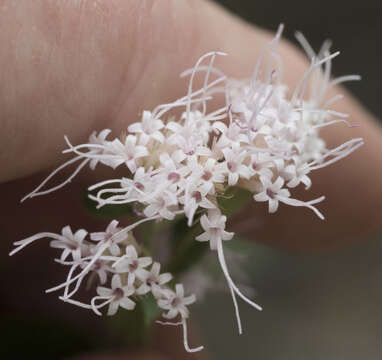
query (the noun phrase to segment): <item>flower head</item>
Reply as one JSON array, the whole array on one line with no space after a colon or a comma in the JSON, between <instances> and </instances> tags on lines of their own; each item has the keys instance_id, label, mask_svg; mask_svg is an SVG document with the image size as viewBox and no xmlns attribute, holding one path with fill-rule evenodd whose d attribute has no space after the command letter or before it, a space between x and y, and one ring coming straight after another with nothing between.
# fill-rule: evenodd
<instances>
[{"instance_id":1,"label":"flower head","mask_svg":"<svg viewBox=\"0 0 382 360\"><path fill-rule=\"evenodd\" d=\"M240 334L242 329L236 296L240 298L256 309L261 310L260 306L245 296L231 278L224 254L223 241L231 240L235 234L226 230L227 219L219 208L219 198L233 187L241 187L251 191L253 202L267 202L269 214L285 205L309 208L320 218L324 218L316 206L325 196L305 202L294 198L294 189L302 184L307 191L312 184L311 173L340 160L362 146L363 140L356 137L330 150L320 135L320 129L339 122L351 127L346 115L329 108L339 97L324 100L327 89L340 82L360 79L353 75L330 80L331 62L339 53L330 53L330 47L325 45L318 54L314 53L300 33L297 37L311 59L311 65L300 80L293 93L289 94L281 78L281 70L271 62L264 64L266 58L274 58L283 27L281 25L275 37L266 47L256 63L253 75L247 80L230 79L214 66L215 57L227 55L216 51L203 55L192 69L185 71L181 76L190 76L187 94L171 103L158 105L153 111L143 110L141 120L128 126L128 135L108 140L110 130L106 129L97 134L93 132L86 144L74 145L65 137L68 147L64 152L73 154L74 158L61 165L25 198L41 195L57 190L67 184L88 164L92 170L99 164L115 169L119 167L124 169L123 176L106 180L90 186L89 190L97 192L88 196L101 208L106 205L132 204L133 223L123 227L114 219L103 232L92 232L87 240L87 232L81 229L74 233L69 226L64 227L61 234L44 232L17 242L12 255L36 240L44 238L50 239L52 247L62 250L61 257L55 260L69 269L66 281L48 291L64 289L62 300L100 313L99 309L108 305L108 315L115 314L119 307L132 310L140 296L151 293L167 319L180 318L180 322L170 324L183 326L185 350L192 352L199 351L202 347L192 349L188 346L186 321L189 316L188 306L195 302L195 295L185 296L183 284L177 284L174 291L171 287L172 274L160 272L160 264L144 253L148 250L132 235L136 228L148 222L165 220L176 221L177 216L185 216L188 226L203 230L195 237L196 241L209 242L210 248L215 251L232 297ZM88 305L73 299L84 280L91 274L97 274L99 283L103 285L110 281L111 287L97 286L97 294ZM42 190L56 173L76 162L80 163L64 182L47 190ZM206 104L217 95L223 95L227 102L211 112ZM195 79L202 76L203 88L194 90ZM144 244L152 247L152 240L145 239Z\"/></svg>"}]
</instances>

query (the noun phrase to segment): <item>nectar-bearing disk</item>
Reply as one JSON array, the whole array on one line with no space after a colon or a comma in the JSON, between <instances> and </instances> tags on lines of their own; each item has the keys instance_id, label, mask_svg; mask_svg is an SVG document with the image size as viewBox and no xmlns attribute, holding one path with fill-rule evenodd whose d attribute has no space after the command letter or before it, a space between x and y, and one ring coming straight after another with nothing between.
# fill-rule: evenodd
<instances>
[{"instance_id":1,"label":"nectar-bearing disk","mask_svg":"<svg viewBox=\"0 0 382 360\"><path fill-rule=\"evenodd\" d=\"M247 80L232 80L214 66L215 57L227 55L220 52L211 52L202 56L193 68L185 71L181 76L190 76L186 95L170 103L159 105L152 111L143 111L141 120L128 126L126 135L111 139L109 129L91 133L87 144L74 145L65 137L68 148L63 152L73 154L73 158L60 166L23 200L56 191L67 184L87 165L93 170L99 165L126 169L123 177L104 180L89 187L89 198L96 203L96 207L130 205L135 221L124 227L116 220L112 220L104 232L88 233L84 228L74 232L66 225L60 234L43 232L14 243L16 247L9 255L14 254L34 241L44 238L50 239L50 246L62 250L61 256L54 260L69 268L66 281L46 291L63 290L60 300L94 311L98 316L105 307L108 315L114 315L120 307L132 312L140 299L148 294L152 295L164 318L171 319L179 318L179 322L157 321L165 325L182 325L185 349L190 352L199 351L204 347L190 348L187 339L188 306L196 301L195 295L186 295L182 284L173 282L174 273L162 272L160 263L155 261L146 244L156 242L156 237L145 239L145 247L139 237L135 238L137 228L148 222L178 221L179 217L185 218L188 227L193 228L199 224L199 233L194 236L194 241L209 242L209 248L215 252L233 300L239 333L242 329L237 300L237 296L260 311L260 306L245 296L232 279L225 259L223 242L233 239L235 233L227 231L225 210L220 205L220 201L231 188L242 188L250 191L253 201L268 203L269 213L275 213L281 205L306 207L320 218L324 218L316 206L325 196L308 201L293 198L293 189L300 185L307 190L311 187L310 173L341 159L364 144L361 138L352 139L332 149L328 148L319 133L320 128L340 123L353 127L346 119L349 115L337 112L329 107L343 96L337 95L330 99L325 98L328 89L341 82L360 79L355 74L331 80L331 61L338 53L330 53L330 43L326 42L316 55L300 32L295 35L312 61L291 95L282 81L282 60L276 51L282 30L281 25L275 37L264 49L256 62L253 76ZM74 299L85 279L97 282L96 293L88 304ZM58 185L47 189L47 184L58 172L76 163L74 173ZM222 107L208 111L209 101L223 95L225 102ZM202 79L202 87L195 91L194 84L197 77Z\"/></svg>"}]
</instances>

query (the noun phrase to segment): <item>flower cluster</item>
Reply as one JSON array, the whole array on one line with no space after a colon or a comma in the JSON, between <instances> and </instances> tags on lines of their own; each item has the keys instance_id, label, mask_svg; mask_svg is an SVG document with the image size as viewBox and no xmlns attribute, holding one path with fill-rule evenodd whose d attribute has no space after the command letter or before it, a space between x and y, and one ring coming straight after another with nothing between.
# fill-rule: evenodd
<instances>
[{"instance_id":1,"label":"flower cluster","mask_svg":"<svg viewBox=\"0 0 382 360\"><path fill-rule=\"evenodd\" d=\"M171 319L180 314L186 335L185 320L188 316L187 306L195 300L193 296L184 297L182 285L177 285L175 293L166 284L172 276L160 273L159 264L155 263L147 270L152 261L150 257L138 257L132 229L148 221L172 220L178 215L185 215L189 227L198 222L204 231L194 239L209 243L211 249L215 250L234 303L240 334L241 323L236 299L237 295L259 311L261 307L243 295L230 276L223 252L223 241L231 240L235 234L226 230L226 218L219 206L219 199L231 187L241 187L251 191L255 202L266 202L270 213L275 213L281 204L308 208L323 220L323 216L316 206L324 196L306 202L292 197L292 190L302 184L308 190L311 185L311 172L340 160L363 144L362 138L355 138L330 150L319 134L319 129L340 122L350 125L346 119L347 114L339 113L329 108L340 96L324 101L327 90L339 82L359 79L353 75L330 80L331 61L338 53L330 54L330 46L327 42L316 55L301 34L296 35L311 59L311 65L301 79L292 95L282 83L281 64L272 68L272 59L280 60L276 52L276 47L282 32L281 26L276 36L263 51L256 64L253 76L247 82L229 79L213 65L215 58L226 54L218 52L211 52L201 57L193 68L184 72L182 76L190 76L187 95L171 103L160 105L151 111L143 111L141 120L129 125L127 135L109 140L110 130L106 129L98 133L92 133L87 144L74 145L65 137L68 147L64 152L73 154L74 158L57 169L38 187L24 198L30 198L54 191L68 183L87 163L93 170L99 163L112 168L125 167L125 177L105 180L89 187L89 197L101 208L106 205L132 204L137 218L136 222L124 228L118 228L116 221L111 222L105 232L89 234L91 242L84 240L87 234L83 229L73 234L67 226L61 235L42 233L17 243L16 251L38 238L47 237L53 239L51 246L63 249L60 263L71 266L67 281L54 289L64 288L63 300L91 309L98 313L101 307L109 305L108 314L114 314L119 306L130 310L134 308L134 302L131 298L151 292L157 300L158 306L167 311L164 316ZM84 277L91 272L97 273L101 285L111 276L111 288L98 287L96 295L88 306L70 299L77 290ZM41 190L58 171L79 160L79 164L71 176L58 186L45 190ZM224 106L208 112L207 105L212 98L222 95L226 100ZM196 76L202 76L203 86L195 91L194 84ZM78 275L73 275L76 269L82 269ZM65 261L70 253L73 261ZM68 290L73 283L74 290Z\"/></svg>"},{"instance_id":2,"label":"flower cluster","mask_svg":"<svg viewBox=\"0 0 382 360\"><path fill-rule=\"evenodd\" d=\"M163 310L163 318L173 319L180 315L181 323L185 329L184 333L185 337L184 342L187 350L191 352L200 350L202 348L190 349L187 340L186 320L189 316L188 306L196 301L195 295L185 296L182 284L175 284L175 291L167 285L173 278L170 273L160 273L161 265L157 262L153 262L152 258L147 256L138 256L137 250L139 246L131 232L118 226L118 221L112 220L104 232L89 233L83 229L77 230L74 234L69 225L63 228L61 234L51 233L41 233L15 243L17 247L9 254L12 255L31 243L42 238L50 239L50 246L62 250L61 256L55 260L61 264L70 268L66 281L57 286L46 291L49 292L64 288L64 292L60 299L64 301L84 308L93 310L97 315L102 315L100 309L108 305L107 315L115 315L120 307L129 310L134 310L137 301L141 297L151 293L156 301L159 308ZM99 284L96 288L97 295L92 298L89 305L73 299L83 281L88 276L88 283L95 282ZM106 287L109 282L110 286Z\"/></svg>"}]
</instances>

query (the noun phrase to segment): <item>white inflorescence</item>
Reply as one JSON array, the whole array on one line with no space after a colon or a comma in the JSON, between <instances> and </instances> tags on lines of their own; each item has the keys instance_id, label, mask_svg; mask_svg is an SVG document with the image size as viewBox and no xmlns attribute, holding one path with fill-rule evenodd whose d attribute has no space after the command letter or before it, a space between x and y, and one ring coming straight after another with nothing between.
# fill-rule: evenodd
<instances>
[{"instance_id":1,"label":"white inflorescence","mask_svg":"<svg viewBox=\"0 0 382 360\"><path fill-rule=\"evenodd\" d=\"M125 177L106 180L89 187L96 195L88 195L100 208L106 205L133 204L137 218L136 222L126 227L120 227L114 219L103 232L89 234L83 229L73 233L69 226L64 227L61 234L40 233L16 243L11 255L39 238L51 238L51 246L62 250L61 258L55 260L69 268L66 282L46 291L63 290L62 300L92 310L101 316L100 308L108 306L107 315L114 315L120 307L132 311L139 297L151 292L167 319L181 318L179 323L165 322L160 323L183 326L186 351L200 351L202 347L190 349L187 342L186 320L189 315L188 305L195 301L195 295L185 296L183 286L179 284L173 289L168 284L173 275L160 272L160 265L147 256L140 256L142 251L133 234L134 228L148 221L172 220L179 215L186 216L189 226L200 221L203 232L196 237L196 241L209 241L211 250L215 250L233 299L240 334L241 325L236 295L260 311L260 306L245 297L232 280L227 267L223 250L223 241L232 240L234 233L226 231L226 219L216 201L231 187L242 187L252 192L254 201L267 202L271 214L282 204L309 208L322 220L322 213L315 207L325 196L307 202L293 198L291 191L301 183L308 190L311 185L310 173L345 157L363 144L362 138L356 138L330 150L319 135L319 129L339 122L352 126L345 119L347 115L333 111L328 107L341 96L327 100L324 95L331 86L344 81L360 79L354 75L330 80L331 61L338 53L330 54L330 44L326 42L317 56L300 33L297 37L311 59L311 65L299 82L293 94L287 95L287 89L281 82L281 61L275 50L282 32L282 25L273 41L266 47L256 63L254 74L249 81L230 80L213 65L216 56L226 55L219 52L211 52L201 57L193 68L184 72L183 76L190 75L187 95L171 103L157 106L153 111L143 111L142 120L128 126L128 135L109 140L110 130L106 129L97 134L92 132L88 143L75 146L65 137L68 147L64 152L74 154L74 158L57 169L38 187L23 199L46 194L65 186L87 163L92 170L99 164L113 168L126 167ZM97 293L88 304L72 299L88 274L98 281ZM57 172L74 162L80 162L73 174L61 184L49 189L41 190ZM224 106L212 111L207 111L207 105L211 99L222 94L227 102ZM197 90L192 87L197 74L203 74L203 87ZM279 64L273 68L271 60L276 60Z\"/></svg>"}]
</instances>

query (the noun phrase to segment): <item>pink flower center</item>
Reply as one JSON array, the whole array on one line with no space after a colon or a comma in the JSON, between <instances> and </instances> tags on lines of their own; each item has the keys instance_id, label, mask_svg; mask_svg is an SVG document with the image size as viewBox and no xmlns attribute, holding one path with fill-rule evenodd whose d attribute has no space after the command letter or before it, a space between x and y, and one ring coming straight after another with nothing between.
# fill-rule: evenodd
<instances>
[{"instance_id":1,"label":"pink flower center","mask_svg":"<svg viewBox=\"0 0 382 360\"><path fill-rule=\"evenodd\" d=\"M132 272L133 272L138 269L139 264L137 260L133 260L129 265L129 271Z\"/></svg>"},{"instance_id":2,"label":"pink flower center","mask_svg":"<svg viewBox=\"0 0 382 360\"><path fill-rule=\"evenodd\" d=\"M198 203L202 200L202 196L200 192L198 191L194 191L196 192L193 192L192 196L196 201Z\"/></svg>"},{"instance_id":3,"label":"pink flower center","mask_svg":"<svg viewBox=\"0 0 382 360\"><path fill-rule=\"evenodd\" d=\"M179 174L175 172L172 172L168 174L168 180L173 182L177 182L180 178L180 175Z\"/></svg>"},{"instance_id":4,"label":"pink flower center","mask_svg":"<svg viewBox=\"0 0 382 360\"><path fill-rule=\"evenodd\" d=\"M235 171L237 166L236 165L236 164L230 161L228 162L227 163L227 168L232 172L234 172Z\"/></svg>"},{"instance_id":5,"label":"pink flower center","mask_svg":"<svg viewBox=\"0 0 382 360\"><path fill-rule=\"evenodd\" d=\"M144 189L144 185L143 184L139 182L135 182L135 187L140 190L142 191Z\"/></svg>"},{"instance_id":6,"label":"pink flower center","mask_svg":"<svg viewBox=\"0 0 382 360\"><path fill-rule=\"evenodd\" d=\"M212 173L211 172L207 170L208 171L205 171L202 177L202 179L204 179L206 181L210 180L212 176Z\"/></svg>"},{"instance_id":7,"label":"pink flower center","mask_svg":"<svg viewBox=\"0 0 382 360\"><path fill-rule=\"evenodd\" d=\"M275 192L274 193L271 189L267 189L266 192L266 193L268 196L269 197L272 199L274 199L275 195L276 195Z\"/></svg>"},{"instance_id":8,"label":"pink flower center","mask_svg":"<svg viewBox=\"0 0 382 360\"><path fill-rule=\"evenodd\" d=\"M147 285L152 286L154 284L159 285L158 281L157 280L154 276L151 276L147 278L146 283Z\"/></svg>"},{"instance_id":9,"label":"pink flower center","mask_svg":"<svg viewBox=\"0 0 382 360\"><path fill-rule=\"evenodd\" d=\"M120 299L123 298L124 294L124 292L122 288L115 288L113 292L113 296L114 295L116 299Z\"/></svg>"},{"instance_id":10,"label":"pink flower center","mask_svg":"<svg viewBox=\"0 0 382 360\"><path fill-rule=\"evenodd\" d=\"M171 301L171 305L174 307L176 307L180 305L181 304L181 300L177 297L176 297Z\"/></svg>"},{"instance_id":11,"label":"pink flower center","mask_svg":"<svg viewBox=\"0 0 382 360\"><path fill-rule=\"evenodd\" d=\"M70 250L74 250L73 251L78 249L78 244L74 242L69 242L67 245L67 246Z\"/></svg>"},{"instance_id":12,"label":"pink flower center","mask_svg":"<svg viewBox=\"0 0 382 360\"><path fill-rule=\"evenodd\" d=\"M220 228L216 227L211 227L210 230L211 235L217 236L220 235L220 230L221 232Z\"/></svg>"}]
</instances>

